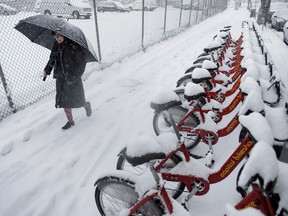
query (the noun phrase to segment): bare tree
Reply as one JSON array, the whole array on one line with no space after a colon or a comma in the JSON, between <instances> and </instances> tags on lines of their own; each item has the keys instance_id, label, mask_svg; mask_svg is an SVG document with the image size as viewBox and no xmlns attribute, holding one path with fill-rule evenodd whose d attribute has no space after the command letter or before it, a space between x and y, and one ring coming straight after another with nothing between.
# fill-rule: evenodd
<instances>
[{"instance_id":1,"label":"bare tree","mask_svg":"<svg viewBox=\"0 0 288 216\"><path fill-rule=\"evenodd\" d=\"M268 15L270 8L271 0L261 0L261 6L260 6L258 15L257 19L257 23L261 25L262 24L266 25L268 19Z\"/></svg>"}]
</instances>

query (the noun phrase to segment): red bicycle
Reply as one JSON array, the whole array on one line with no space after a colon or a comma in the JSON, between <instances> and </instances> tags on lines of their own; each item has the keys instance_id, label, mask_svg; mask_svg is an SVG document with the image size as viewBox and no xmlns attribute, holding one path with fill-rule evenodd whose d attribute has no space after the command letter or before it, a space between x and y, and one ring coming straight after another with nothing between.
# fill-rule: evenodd
<instances>
[{"instance_id":1,"label":"red bicycle","mask_svg":"<svg viewBox=\"0 0 288 216\"><path fill-rule=\"evenodd\" d=\"M191 149L198 145L201 140L205 143L213 145L217 143L219 137L225 136L229 134L239 125L237 113L234 117L228 124L226 127L216 131L210 131L202 129L194 129L198 126L205 123L207 117L210 116L206 114L212 110L210 109L203 110L203 106L207 100L206 93L202 92L201 94L189 96L184 96L189 100L193 100L189 105L189 110L181 106L182 103L179 101L170 101L164 104L151 103L151 107L154 109L153 126L156 135L167 132L174 131L172 125L169 121L168 110L170 114L171 113L177 125L178 130L183 136L187 137L191 141L187 145L188 148ZM239 92L231 103L227 107L222 110L215 108L211 109L214 111L213 118L214 122L217 123L221 121L223 116L228 114L235 109L236 106L241 102L242 98L242 94Z\"/></svg>"},{"instance_id":2,"label":"red bicycle","mask_svg":"<svg viewBox=\"0 0 288 216\"><path fill-rule=\"evenodd\" d=\"M119 171L99 179L96 182L95 198L96 204L101 215L159 215L175 213L175 201L172 197L168 195L165 185L165 181L178 182L185 185L189 193L182 204L187 207L187 204L193 195L201 196L209 192L210 185L221 181L226 178L245 157L257 142L266 131L269 126L265 118L260 113L253 113L248 116L243 116L241 124L246 127L248 132L244 139L237 148L221 167L218 171L214 171L208 168L202 163L193 158L191 158L187 149L183 142L179 143L179 146L168 154L161 160L150 166L151 171L139 176L123 171ZM253 201L261 209L267 210L266 206L269 204L265 198L260 200L264 202L255 202L255 196L258 200L264 196L255 186L252 191L254 195L248 196L236 207L240 208L244 207ZM164 164L174 155L181 155L182 161L172 168L168 170L162 169ZM262 127L255 130L255 126L252 122L261 123ZM179 137L181 135L176 133ZM273 135L271 139L273 142ZM263 212L268 214L269 212Z\"/></svg>"}]
</instances>

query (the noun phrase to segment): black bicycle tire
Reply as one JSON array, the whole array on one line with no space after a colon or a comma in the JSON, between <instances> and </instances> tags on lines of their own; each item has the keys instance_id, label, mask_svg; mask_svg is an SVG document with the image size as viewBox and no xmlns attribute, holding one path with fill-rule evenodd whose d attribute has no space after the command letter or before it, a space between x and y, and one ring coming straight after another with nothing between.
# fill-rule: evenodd
<instances>
[{"instance_id":1,"label":"black bicycle tire","mask_svg":"<svg viewBox=\"0 0 288 216\"><path fill-rule=\"evenodd\" d=\"M130 207L138 201L139 196L137 192L135 190L135 183L130 180L128 180L114 176L107 176L97 181L96 187L95 190L95 199L96 205L99 211L102 216L111 216L111 211L109 211L109 214L105 213L105 211L103 207L103 202L102 198L103 188L107 188L109 184L114 185L118 184L120 187L126 187L126 189L130 189L130 195L134 196L135 200L135 202L128 207ZM154 200L148 200L147 203L142 206L139 210L143 216L148 216L153 215L158 216L163 215L163 208L155 203ZM122 197L123 199L128 197L126 193L124 197L123 191L124 192L125 191L125 189L120 191L122 192L117 194ZM127 205L119 208L118 214L114 214L119 216L119 211L121 211L125 206L127 209ZM113 192L117 192L114 186L113 191ZM115 206L115 203L112 204Z\"/></svg>"},{"instance_id":2,"label":"black bicycle tire","mask_svg":"<svg viewBox=\"0 0 288 216\"><path fill-rule=\"evenodd\" d=\"M160 130L158 124L159 126L159 118L162 112L155 112L153 118L153 127L154 131L157 136L161 134ZM173 112L173 108L175 111L177 108L178 112L182 112L182 115L179 117L181 118L189 111L181 106L175 106L170 108L169 109L169 110L174 118ZM199 119L192 113L188 118L187 120L196 123L192 126L195 127L200 124ZM188 146L187 147L189 150L194 148L198 145L201 140L201 137L198 135L196 135L196 137L195 141ZM176 124L177 124L177 120L174 119ZM166 123L167 123L169 124L170 123L166 121ZM181 132L180 133L181 135Z\"/></svg>"},{"instance_id":3,"label":"black bicycle tire","mask_svg":"<svg viewBox=\"0 0 288 216\"><path fill-rule=\"evenodd\" d=\"M171 193L172 197L175 199L177 199L184 191L186 186L185 183L181 182L179 182L177 187L175 188L175 192ZM117 163L116 169L119 170L124 170L124 163L125 161L128 162L123 154L120 154L118 158ZM175 164L175 165L178 164L181 160L175 156L172 156L171 159ZM169 192L169 189L166 188L168 192ZM167 182L169 182L168 180ZM136 167L137 169L137 166Z\"/></svg>"}]
</instances>

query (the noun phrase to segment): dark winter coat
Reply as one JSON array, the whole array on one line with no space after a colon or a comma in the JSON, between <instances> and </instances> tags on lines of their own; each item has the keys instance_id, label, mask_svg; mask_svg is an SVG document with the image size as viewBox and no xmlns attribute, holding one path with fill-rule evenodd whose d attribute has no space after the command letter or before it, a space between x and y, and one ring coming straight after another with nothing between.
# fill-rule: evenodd
<instances>
[{"instance_id":1,"label":"dark winter coat","mask_svg":"<svg viewBox=\"0 0 288 216\"><path fill-rule=\"evenodd\" d=\"M44 70L45 70L49 75L54 68L53 78L57 79L56 80L56 102L55 104L56 108L77 108L85 106L85 98L83 85L81 77L84 72L86 65L85 57L81 48L79 45L66 38L65 38L64 42L59 45L56 41L50 55L50 58Z\"/></svg>"}]
</instances>

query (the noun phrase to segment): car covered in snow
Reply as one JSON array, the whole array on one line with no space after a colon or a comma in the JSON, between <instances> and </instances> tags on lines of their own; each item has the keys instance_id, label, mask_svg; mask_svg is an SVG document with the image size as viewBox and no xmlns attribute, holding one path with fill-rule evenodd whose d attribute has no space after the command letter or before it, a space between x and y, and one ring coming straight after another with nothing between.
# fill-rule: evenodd
<instances>
[{"instance_id":1,"label":"car covered in snow","mask_svg":"<svg viewBox=\"0 0 288 216\"><path fill-rule=\"evenodd\" d=\"M288 23L287 21L283 28L283 38L284 42L288 45Z\"/></svg>"},{"instance_id":2,"label":"car covered in snow","mask_svg":"<svg viewBox=\"0 0 288 216\"><path fill-rule=\"evenodd\" d=\"M81 17L88 19L91 17L92 13L92 7L88 4L80 1L72 0L37 0L35 4L34 12L47 15L51 15L59 17L71 17L75 19L79 19Z\"/></svg>"},{"instance_id":3,"label":"car covered in snow","mask_svg":"<svg viewBox=\"0 0 288 216\"><path fill-rule=\"evenodd\" d=\"M270 9L268 14L268 18L267 19L268 23L271 23L271 20L274 13L279 10L282 9L288 8L288 2L271 2Z\"/></svg>"},{"instance_id":4,"label":"car covered in snow","mask_svg":"<svg viewBox=\"0 0 288 216\"><path fill-rule=\"evenodd\" d=\"M113 1L100 1L97 5L97 11L100 12L104 12L108 11L113 12L130 12L130 8L129 7L124 5L119 2Z\"/></svg>"},{"instance_id":5,"label":"car covered in snow","mask_svg":"<svg viewBox=\"0 0 288 216\"><path fill-rule=\"evenodd\" d=\"M284 8L286 9L281 9L275 12L272 16L271 23L271 27L277 30L278 31L282 31L283 28L285 24L288 20L288 8Z\"/></svg>"},{"instance_id":6,"label":"car covered in snow","mask_svg":"<svg viewBox=\"0 0 288 216\"><path fill-rule=\"evenodd\" d=\"M144 10L147 11L152 11L156 9L157 7L156 0L144 0ZM135 1L129 4L130 9L133 10L138 11L142 10L143 5L142 0L138 0L136 1Z\"/></svg>"}]
</instances>

